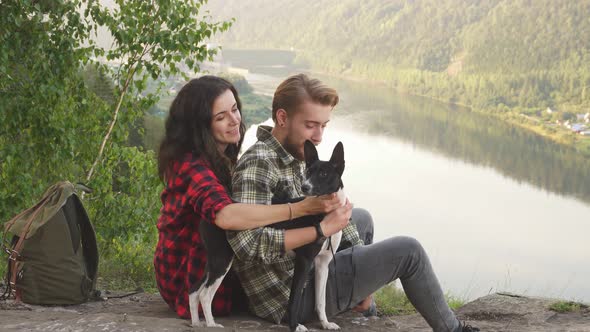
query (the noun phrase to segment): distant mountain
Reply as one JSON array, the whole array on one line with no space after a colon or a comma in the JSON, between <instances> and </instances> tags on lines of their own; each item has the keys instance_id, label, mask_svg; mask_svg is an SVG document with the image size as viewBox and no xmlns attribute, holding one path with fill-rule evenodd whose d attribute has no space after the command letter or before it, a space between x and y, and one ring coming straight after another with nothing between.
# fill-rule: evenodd
<instances>
[{"instance_id":1,"label":"distant mountain","mask_svg":"<svg viewBox=\"0 0 590 332\"><path fill-rule=\"evenodd\" d=\"M221 41L226 48L256 48L295 49L298 60L320 70L389 82L398 88L444 100L461 103L481 108L537 110L550 106L580 112L590 107L590 0L362 0L325 0L319 1L297 0L226 0L209 2L207 6L216 19L235 17L236 22L229 32L224 34Z\"/></svg>"}]
</instances>

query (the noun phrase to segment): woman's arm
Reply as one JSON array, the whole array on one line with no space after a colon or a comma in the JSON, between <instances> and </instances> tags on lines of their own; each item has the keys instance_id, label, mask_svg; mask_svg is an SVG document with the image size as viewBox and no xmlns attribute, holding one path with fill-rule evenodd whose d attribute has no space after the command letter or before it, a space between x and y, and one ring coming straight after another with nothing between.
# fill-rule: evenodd
<instances>
[{"instance_id":1,"label":"woman's arm","mask_svg":"<svg viewBox=\"0 0 590 332\"><path fill-rule=\"evenodd\" d=\"M228 231L227 234L228 241L238 259L245 261L258 261L268 264L274 262L278 259L283 259L285 252L309 243L315 241L317 237L316 230L312 227L284 230L267 227L262 227L254 229L241 231ZM348 224L352 209L352 205L347 201L345 205L327 214L320 224L325 235L330 236L343 228Z\"/></svg>"},{"instance_id":2,"label":"woman's arm","mask_svg":"<svg viewBox=\"0 0 590 332\"><path fill-rule=\"evenodd\" d=\"M218 212L214 224L225 230L246 230L261 227L281 221L298 218L307 215L326 213L331 212L342 204L335 194L316 197L308 197L299 202L288 204L269 205L236 203L227 205Z\"/></svg>"}]
</instances>

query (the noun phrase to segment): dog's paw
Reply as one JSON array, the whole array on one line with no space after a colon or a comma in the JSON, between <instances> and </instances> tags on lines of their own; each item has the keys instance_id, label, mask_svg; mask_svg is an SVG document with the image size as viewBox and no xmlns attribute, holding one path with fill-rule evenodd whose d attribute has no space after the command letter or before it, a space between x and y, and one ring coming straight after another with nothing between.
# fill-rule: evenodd
<instances>
[{"instance_id":1,"label":"dog's paw","mask_svg":"<svg viewBox=\"0 0 590 332\"><path fill-rule=\"evenodd\" d=\"M295 330L295 332L307 332L308 330L304 325L300 324L299 324Z\"/></svg>"},{"instance_id":2,"label":"dog's paw","mask_svg":"<svg viewBox=\"0 0 590 332\"><path fill-rule=\"evenodd\" d=\"M322 321L324 322L321 322L322 328L326 330L340 330L340 326L335 323L326 321Z\"/></svg>"},{"instance_id":3,"label":"dog's paw","mask_svg":"<svg viewBox=\"0 0 590 332\"><path fill-rule=\"evenodd\" d=\"M198 320L193 320L191 324L192 327L202 327L202 325L200 321Z\"/></svg>"},{"instance_id":4,"label":"dog's paw","mask_svg":"<svg viewBox=\"0 0 590 332\"><path fill-rule=\"evenodd\" d=\"M220 324L214 323L214 322L210 324L207 324L207 327L224 328L224 326Z\"/></svg>"}]
</instances>

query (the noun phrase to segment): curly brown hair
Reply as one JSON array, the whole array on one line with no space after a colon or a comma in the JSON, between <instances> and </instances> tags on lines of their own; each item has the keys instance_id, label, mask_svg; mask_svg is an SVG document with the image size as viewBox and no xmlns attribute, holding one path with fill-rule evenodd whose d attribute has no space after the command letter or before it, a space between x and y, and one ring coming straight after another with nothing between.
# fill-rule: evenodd
<instances>
[{"instance_id":1,"label":"curly brown hair","mask_svg":"<svg viewBox=\"0 0 590 332\"><path fill-rule=\"evenodd\" d=\"M240 123L240 139L238 143L229 145L223 154L218 151L215 140L211 131L212 115L212 109L215 99L226 91L231 90L235 98L240 115L242 106L236 88L228 81L219 77L206 75L189 81L179 92L171 104L168 116L165 123L165 135L160 145L158 155L158 171L160 177L164 182L169 175L173 162L181 159L186 153L191 152L197 157L205 158L211 166L213 171L220 181L229 192L231 188L231 172L237 161L238 154L242 145L246 128L243 122Z\"/></svg>"}]
</instances>

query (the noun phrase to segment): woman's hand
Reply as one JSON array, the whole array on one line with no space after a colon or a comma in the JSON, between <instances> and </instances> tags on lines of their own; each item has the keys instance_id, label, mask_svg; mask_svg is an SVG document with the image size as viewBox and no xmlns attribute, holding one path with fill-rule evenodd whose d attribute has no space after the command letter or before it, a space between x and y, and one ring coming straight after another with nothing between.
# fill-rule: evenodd
<instances>
[{"instance_id":1,"label":"woman's hand","mask_svg":"<svg viewBox=\"0 0 590 332\"><path fill-rule=\"evenodd\" d=\"M328 237L336 233L346 227L350 221L352 209L352 205L347 199L344 206L340 207L326 215L324 219L320 222L320 226L325 236Z\"/></svg>"},{"instance_id":2,"label":"woman's hand","mask_svg":"<svg viewBox=\"0 0 590 332\"><path fill-rule=\"evenodd\" d=\"M329 213L333 211L337 208L343 205L343 203L337 195L335 193L327 195L307 197L303 200L299 202L292 204L293 212L293 218L295 218L307 215L324 214Z\"/></svg>"}]
</instances>

